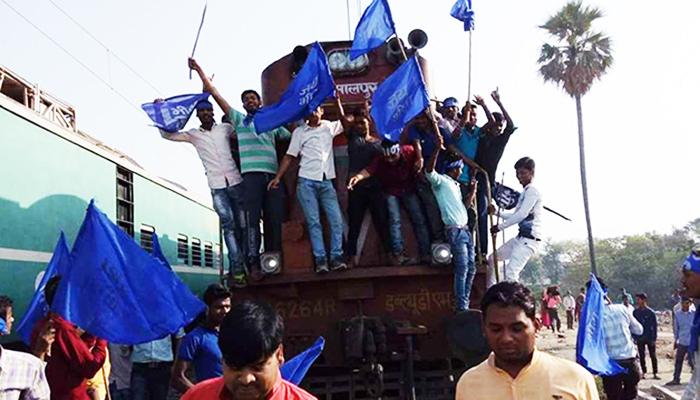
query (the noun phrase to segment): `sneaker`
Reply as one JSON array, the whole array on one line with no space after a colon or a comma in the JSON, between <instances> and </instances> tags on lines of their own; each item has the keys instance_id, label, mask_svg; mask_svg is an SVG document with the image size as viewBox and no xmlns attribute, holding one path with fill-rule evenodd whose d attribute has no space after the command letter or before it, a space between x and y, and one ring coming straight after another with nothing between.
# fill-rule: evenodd
<instances>
[{"instance_id":1,"label":"sneaker","mask_svg":"<svg viewBox=\"0 0 700 400\"><path fill-rule=\"evenodd\" d=\"M346 270L348 267L346 263L341 259L343 258L336 258L331 261L330 271L339 271Z\"/></svg>"},{"instance_id":2,"label":"sneaker","mask_svg":"<svg viewBox=\"0 0 700 400\"><path fill-rule=\"evenodd\" d=\"M660 380L661 379L657 374L653 374L653 375L652 379L656 380Z\"/></svg>"},{"instance_id":3,"label":"sneaker","mask_svg":"<svg viewBox=\"0 0 700 400\"><path fill-rule=\"evenodd\" d=\"M398 266L405 265L409 264L412 260L403 253L395 253L391 255L391 264L395 266Z\"/></svg>"},{"instance_id":4,"label":"sneaker","mask_svg":"<svg viewBox=\"0 0 700 400\"><path fill-rule=\"evenodd\" d=\"M319 258L315 260L315 272L318 273L325 273L329 272L329 270L327 262L325 258Z\"/></svg>"},{"instance_id":5,"label":"sneaker","mask_svg":"<svg viewBox=\"0 0 700 400\"><path fill-rule=\"evenodd\" d=\"M229 280L230 280L230 286L236 288L243 288L247 286L247 281L246 276L245 274L241 272L242 273L237 273L232 275Z\"/></svg>"},{"instance_id":6,"label":"sneaker","mask_svg":"<svg viewBox=\"0 0 700 400\"><path fill-rule=\"evenodd\" d=\"M681 382L679 380L675 380L675 379L670 381L665 384L667 386L672 386L681 385Z\"/></svg>"}]
</instances>

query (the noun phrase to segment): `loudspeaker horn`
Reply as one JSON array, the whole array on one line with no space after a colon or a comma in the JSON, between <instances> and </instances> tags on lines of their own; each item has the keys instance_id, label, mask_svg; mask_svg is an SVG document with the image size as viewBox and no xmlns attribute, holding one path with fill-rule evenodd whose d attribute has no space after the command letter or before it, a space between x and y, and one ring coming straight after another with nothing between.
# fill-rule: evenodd
<instances>
[{"instance_id":1,"label":"loudspeaker horn","mask_svg":"<svg viewBox=\"0 0 700 400\"><path fill-rule=\"evenodd\" d=\"M423 30L419 29L414 29L409 33L408 38L408 42L410 46L414 49L420 49L426 46L428 41L428 36Z\"/></svg>"}]
</instances>

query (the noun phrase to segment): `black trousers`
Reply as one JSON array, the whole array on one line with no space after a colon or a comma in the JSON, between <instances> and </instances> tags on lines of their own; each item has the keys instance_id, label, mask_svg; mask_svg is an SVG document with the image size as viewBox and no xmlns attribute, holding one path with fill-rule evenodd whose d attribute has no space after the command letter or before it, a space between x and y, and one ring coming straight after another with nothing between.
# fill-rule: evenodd
<instances>
[{"instance_id":1,"label":"black trousers","mask_svg":"<svg viewBox=\"0 0 700 400\"><path fill-rule=\"evenodd\" d=\"M417 178L416 188L416 192L419 198L427 219L430 235L431 243L438 242L445 242L444 225L442 221L440 210L430 184L422 174Z\"/></svg>"},{"instance_id":2,"label":"black trousers","mask_svg":"<svg viewBox=\"0 0 700 400\"><path fill-rule=\"evenodd\" d=\"M638 341L637 344L642 372L645 373L647 372L645 357L645 348L648 348L652 366L652 370L653 374L658 374L658 361L657 359L655 342L645 341Z\"/></svg>"},{"instance_id":3,"label":"black trousers","mask_svg":"<svg viewBox=\"0 0 700 400\"><path fill-rule=\"evenodd\" d=\"M627 372L611 376L603 376L602 378L604 391L605 391L608 400L634 400L637 396L637 385L641 377L641 373L638 360L634 357L633 359L615 360L620 366L627 369Z\"/></svg>"},{"instance_id":4,"label":"black trousers","mask_svg":"<svg viewBox=\"0 0 700 400\"><path fill-rule=\"evenodd\" d=\"M673 378L676 381L680 381L680 376L682 371L684 359L687 358L690 366L694 369L693 359L692 354L689 354L688 350L688 346L677 345L675 356L675 362Z\"/></svg>"},{"instance_id":5,"label":"black trousers","mask_svg":"<svg viewBox=\"0 0 700 400\"><path fill-rule=\"evenodd\" d=\"M553 333L555 330L555 320L556 322L556 331L559 332L561 331L561 321L558 314L558 310L555 308L548 308L547 310L550 320L550 326Z\"/></svg>"},{"instance_id":6,"label":"black trousers","mask_svg":"<svg viewBox=\"0 0 700 400\"><path fill-rule=\"evenodd\" d=\"M348 192L348 204L347 208L349 224L348 238L346 252L347 256L351 257L357 255L357 243L365 213L369 209L375 229L379 236L386 252L390 252L391 246L389 236L389 230L388 213L386 203L386 199L378 182L374 178L370 178L361 182Z\"/></svg>"},{"instance_id":7,"label":"black trousers","mask_svg":"<svg viewBox=\"0 0 700 400\"><path fill-rule=\"evenodd\" d=\"M574 311L572 310L567 309L566 311L567 327L569 330L573 329L574 315Z\"/></svg>"}]
</instances>

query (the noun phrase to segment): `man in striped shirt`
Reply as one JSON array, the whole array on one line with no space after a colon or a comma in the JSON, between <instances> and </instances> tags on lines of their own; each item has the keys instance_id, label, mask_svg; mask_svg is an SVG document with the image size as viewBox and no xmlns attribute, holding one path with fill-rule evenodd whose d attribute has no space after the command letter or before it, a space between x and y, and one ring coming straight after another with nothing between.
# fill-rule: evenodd
<instances>
[{"instance_id":1,"label":"man in striped shirt","mask_svg":"<svg viewBox=\"0 0 700 400\"><path fill-rule=\"evenodd\" d=\"M604 389L609 400L631 400L637 397L637 385L641 376L641 372L635 344L632 338L632 334L640 336L643 332L643 326L620 304L613 304L606 295L606 305L603 315L603 327L607 352L610 358L614 360L627 371L620 374L602 377ZM603 281L597 278L603 290L608 289Z\"/></svg>"},{"instance_id":2,"label":"man in striped shirt","mask_svg":"<svg viewBox=\"0 0 700 400\"><path fill-rule=\"evenodd\" d=\"M253 279L258 281L262 276L260 270L260 259L261 237L260 220L263 219L264 239L265 252L282 252L282 223L284 208L284 187L280 186L271 190L267 190L268 183L275 177L278 167L276 147L279 141L289 141L291 133L283 127L257 134L252 118L261 106L261 96L254 90L245 90L241 95L242 104L246 114L237 111L223 98L206 75L201 73L205 90L210 93L229 119L237 138L240 161L239 168L243 178L242 187L243 207L245 211L246 241L242 247ZM202 69L192 60L198 71Z\"/></svg>"}]
</instances>

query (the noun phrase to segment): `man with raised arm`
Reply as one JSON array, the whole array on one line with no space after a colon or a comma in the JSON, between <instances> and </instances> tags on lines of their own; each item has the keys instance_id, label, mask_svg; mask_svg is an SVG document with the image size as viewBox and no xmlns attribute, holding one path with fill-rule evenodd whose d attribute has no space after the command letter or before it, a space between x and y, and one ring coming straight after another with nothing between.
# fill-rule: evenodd
<instances>
[{"instance_id":1,"label":"man with raised arm","mask_svg":"<svg viewBox=\"0 0 700 400\"><path fill-rule=\"evenodd\" d=\"M235 132L240 160L240 171L242 175L242 197L246 218L247 243L243 247L246 252L246 261L254 280L261 279L260 262L261 235L260 222L262 217L264 229L264 247L266 252L282 252L282 222L284 214L284 187L279 187L268 191L267 186L274 177L278 170L276 146L281 141L289 141L291 134L285 127L279 127L269 131L260 133L256 132L253 117L262 105L260 94L250 89L243 91L241 95L242 105L246 115L232 108L219 93L194 60L191 60L193 67L200 75L207 88L228 118Z\"/></svg>"},{"instance_id":2,"label":"man with raised arm","mask_svg":"<svg viewBox=\"0 0 700 400\"><path fill-rule=\"evenodd\" d=\"M521 272L529 260L538 250L541 239L541 218L543 207L541 194L532 183L535 172L535 161L528 157L523 157L517 161L514 167L516 171L516 177L524 188L519 197L515 210L511 213L502 214L503 219L501 223L491 229L491 233L497 233L502 230L517 224L519 229L517 236L511 239L498 248L497 252L498 258L507 262L504 273L499 274L500 280L518 281ZM488 257L489 268L487 270L487 286L491 286L496 283L495 268L499 267L494 265L493 254Z\"/></svg>"},{"instance_id":3,"label":"man with raised arm","mask_svg":"<svg viewBox=\"0 0 700 400\"><path fill-rule=\"evenodd\" d=\"M493 190L496 182L495 178L498 165L512 133L517 129L510 116L505 109L497 90L492 92L491 96L502 111L491 114L483 100L477 99L477 103L483 108L489 121L482 128L483 135L479 140L475 162L487 172L488 182L483 174L477 174L477 209L479 221L479 229L480 255L488 255L488 227L487 223L488 199L487 188Z\"/></svg>"},{"instance_id":4,"label":"man with raised arm","mask_svg":"<svg viewBox=\"0 0 700 400\"><path fill-rule=\"evenodd\" d=\"M430 184L437 201L445 228L445 234L453 256L453 263L455 271L454 282L454 289L456 301L455 308L458 313L469 309L469 298L473 281L476 271L474 263L474 248L468 225L468 214L462 199L461 185L457 179L462 175L463 162L457 155L447 156L443 174L436 172L435 168L439 152L443 144L442 136L436 134L436 145L425 169L425 173L427 180ZM470 194L473 199L474 190Z\"/></svg>"},{"instance_id":5,"label":"man with raised arm","mask_svg":"<svg viewBox=\"0 0 700 400\"><path fill-rule=\"evenodd\" d=\"M230 146L230 139L234 132L233 126L228 123L217 124L214 119L213 105L205 99L196 105L197 115L201 123L200 127L174 133L170 133L160 129L161 136L167 140L183 142L188 142L194 146L203 164L212 196L214 208L219 217L228 253L231 284L235 287L243 287L247 284L244 261L245 252L243 248L244 240L245 215L242 198L242 177L231 153ZM211 93L223 110L228 104L214 87L194 59L189 59L189 66L197 72L202 80L205 91Z\"/></svg>"},{"instance_id":6,"label":"man with raised arm","mask_svg":"<svg viewBox=\"0 0 700 400\"><path fill-rule=\"evenodd\" d=\"M350 120L346 118L340 100L336 101L342 118L337 121L322 120L324 110L320 106L311 114L305 117L305 123L294 130L288 150L275 177L267 185L270 190L277 189L283 176L289 168L293 160L300 157L299 176L296 193L307 223L315 265L315 272L320 273L329 272L329 262L331 271L342 270L347 268L343 253L343 239L344 223L333 181L336 176L335 172L333 150L333 139L344 131ZM330 261L327 258L320 213L322 207L330 224Z\"/></svg>"}]
</instances>

